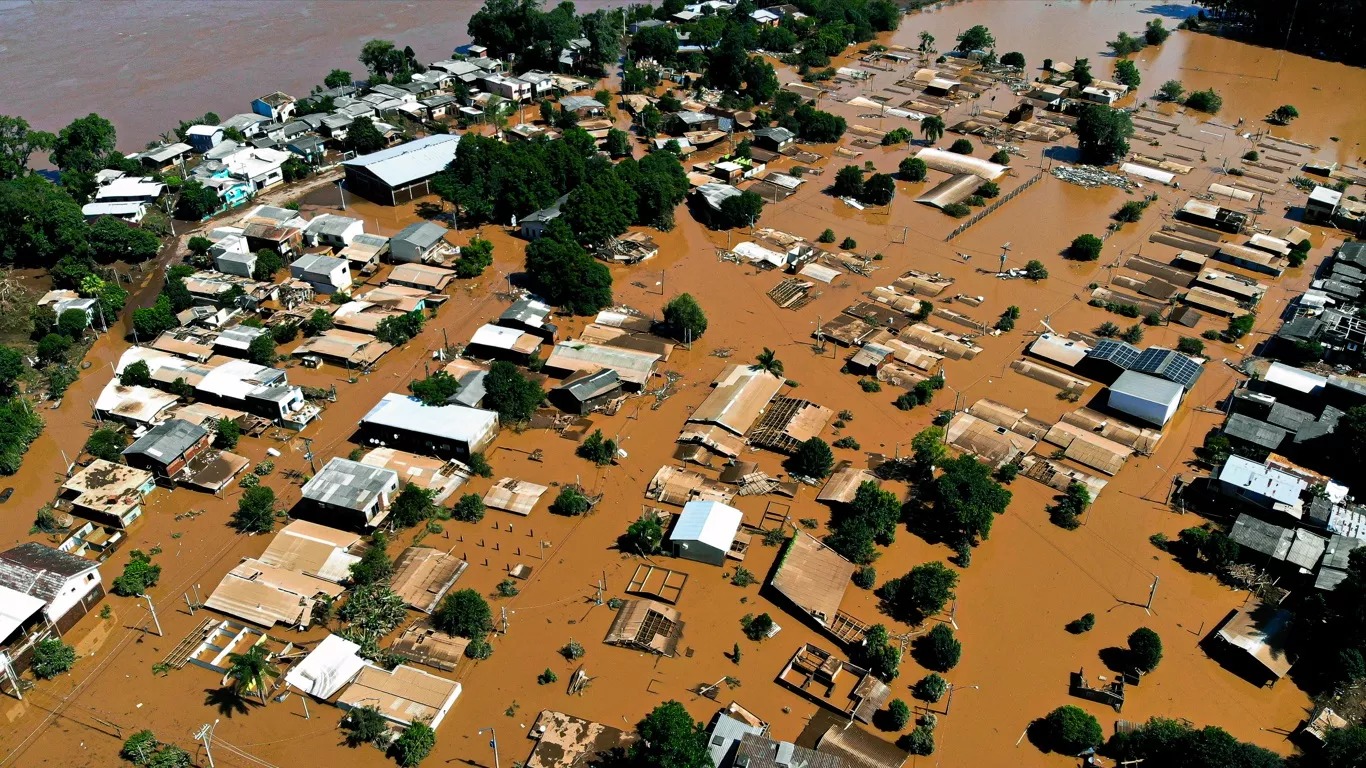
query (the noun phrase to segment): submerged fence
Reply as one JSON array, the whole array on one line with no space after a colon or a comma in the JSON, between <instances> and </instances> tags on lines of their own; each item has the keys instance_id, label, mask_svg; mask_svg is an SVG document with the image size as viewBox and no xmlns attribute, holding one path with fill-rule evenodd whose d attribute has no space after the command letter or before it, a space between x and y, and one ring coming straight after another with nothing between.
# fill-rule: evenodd
<instances>
[{"instance_id":1,"label":"submerged fence","mask_svg":"<svg viewBox=\"0 0 1366 768\"><path fill-rule=\"evenodd\" d=\"M983 209L956 228L945 238L944 242L949 242L998 208L1025 191L1041 179L1044 174L1041 170L1020 186L996 200L990 205Z\"/></svg>"}]
</instances>

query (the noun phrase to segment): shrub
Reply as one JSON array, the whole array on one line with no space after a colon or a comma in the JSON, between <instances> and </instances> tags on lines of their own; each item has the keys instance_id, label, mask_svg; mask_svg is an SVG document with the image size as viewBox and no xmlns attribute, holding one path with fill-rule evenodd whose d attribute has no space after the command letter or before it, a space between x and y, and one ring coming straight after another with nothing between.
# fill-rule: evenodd
<instances>
[{"instance_id":1,"label":"shrub","mask_svg":"<svg viewBox=\"0 0 1366 768\"><path fill-rule=\"evenodd\" d=\"M981 184L976 191L976 195L985 198L994 198L999 196L1000 192L1000 187L994 182L988 181Z\"/></svg>"},{"instance_id":2,"label":"shrub","mask_svg":"<svg viewBox=\"0 0 1366 768\"><path fill-rule=\"evenodd\" d=\"M1143 201L1132 200L1124 203L1118 211L1112 216L1116 221L1126 223L1136 222L1140 220L1147 206Z\"/></svg>"},{"instance_id":3,"label":"shrub","mask_svg":"<svg viewBox=\"0 0 1366 768\"><path fill-rule=\"evenodd\" d=\"M1142 341L1144 334L1142 325L1134 324L1127 328L1120 336L1122 340L1132 344L1137 344Z\"/></svg>"},{"instance_id":4,"label":"shrub","mask_svg":"<svg viewBox=\"0 0 1366 768\"><path fill-rule=\"evenodd\" d=\"M732 585L740 587L748 587L758 582L758 580L752 572L743 567L737 566L730 579Z\"/></svg>"},{"instance_id":5,"label":"shrub","mask_svg":"<svg viewBox=\"0 0 1366 768\"><path fill-rule=\"evenodd\" d=\"M474 452L470 457L468 465L474 475L484 478L488 478L492 476L492 469L490 465L482 452Z\"/></svg>"},{"instance_id":6,"label":"shrub","mask_svg":"<svg viewBox=\"0 0 1366 768\"><path fill-rule=\"evenodd\" d=\"M560 654L567 660L572 661L582 658L586 653L584 646L576 641L571 640L560 650Z\"/></svg>"},{"instance_id":7,"label":"shrub","mask_svg":"<svg viewBox=\"0 0 1366 768\"><path fill-rule=\"evenodd\" d=\"M462 495L452 510L452 517L457 520L465 522L480 522L485 514L486 508L481 495L471 493Z\"/></svg>"},{"instance_id":8,"label":"shrub","mask_svg":"<svg viewBox=\"0 0 1366 768\"><path fill-rule=\"evenodd\" d=\"M215 447L230 451L236 448L241 435L241 429L236 420L223 417L216 422L216 430L213 442Z\"/></svg>"},{"instance_id":9,"label":"shrub","mask_svg":"<svg viewBox=\"0 0 1366 768\"><path fill-rule=\"evenodd\" d=\"M120 757L138 766L144 766L149 763L160 744L151 730L140 730L127 739L120 751Z\"/></svg>"},{"instance_id":10,"label":"shrub","mask_svg":"<svg viewBox=\"0 0 1366 768\"><path fill-rule=\"evenodd\" d=\"M1096 718L1080 708L1072 705L1064 705L1050 712L1043 720L1042 732L1045 743L1049 749L1067 755L1076 755L1087 749L1100 746L1104 740L1102 728Z\"/></svg>"},{"instance_id":11,"label":"shrub","mask_svg":"<svg viewBox=\"0 0 1366 768\"><path fill-rule=\"evenodd\" d=\"M118 464L122 458L122 452L128 443L128 438L122 431L108 427L104 427L94 431L86 442L85 449L87 453L100 459Z\"/></svg>"},{"instance_id":12,"label":"shrub","mask_svg":"<svg viewBox=\"0 0 1366 768\"><path fill-rule=\"evenodd\" d=\"M548 668L546 668L537 678L538 685L547 685L558 681L558 677L554 671Z\"/></svg>"},{"instance_id":13,"label":"shrub","mask_svg":"<svg viewBox=\"0 0 1366 768\"><path fill-rule=\"evenodd\" d=\"M1187 355L1198 357L1203 354L1205 346L1201 340L1191 337L1182 337L1178 342L1177 347L1177 351Z\"/></svg>"},{"instance_id":14,"label":"shrub","mask_svg":"<svg viewBox=\"0 0 1366 768\"><path fill-rule=\"evenodd\" d=\"M1146 674L1153 671L1158 665L1162 659L1163 649L1161 638L1155 631L1145 627L1140 627L1128 636L1128 652L1129 660L1136 671Z\"/></svg>"},{"instance_id":15,"label":"shrub","mask_svg":"<svg viewBox=\"0 0 1366 768\"><path fill-rule=\"evenodd\" d=\"M757 616L747 615L741 619L742 630L746 637L754 641L761 641L772 631L774 624L772 617L766 613L762 613Z\"/></svg>"},{"instance_id":16,"label":"shrub","mask_svg":"<svg viewBox=\"0 0 1366 768\"><path fill-rule=\"evenodd\" d=\"M1100 238L1090 234L1076 236L1069 247L1068 252L1069 258L1084 261L1095 261L1100 257L1104 244Z\"/></svg>"},{"instance_id":17,"label":"shrub","mask_svg":"<svg viewBox=\"0 0 1366 768\"><path fill-rule=\"evenodd\" d=\"M1212 89L1191 92L1186 98L1184 103L1186 107L1210 114L1217 114L1222 107L1222 97Z\"/></svg>"},{"instance_id":18,"label":"shrub","mask_svg":"<svg viewBox=\"0 0 1366 768\"><path fill-rule=\"evenodd\" d=\"M275 511L275 496L273 490L266 486L259 486L246 490L239 499L238 507L232 517L231 523L240 533L265 533L273 530Z\"/></svg>"},{"instance_id":19,"label":"shrub","mask_svg":"<svg viewBox=\"0 0 1366 768\"><path fill-rule=\"evenodd\" d=\"M1009 484L1017 477L1019 470L1019 466L1013 463L1009 463L998 468L995 473L995 477L999 483Z\"/></svg>"},{"instance_id":20,"label":"shrub","mask_svg":"<svg viewBox=\"0 0 1366 768\"><path fill-rule=\"evenodd\" d=\"M857 243L855 239L851 237L846 237L840 242L840 247L845 250L851 250L857 247Z\"/></svg>"},{"instance_id":21,"label":"shrub","mask_svg":"<svg viewBox=\"0 0 1366 768\"><path fill-rule=\"evenodd\" d=\"M1255 162L1260 160L1260 155L1258 151L1254 150L1247 151L1242 157L1243 160L1251 162Z\"/></svg>"},{"instance_id":22,"label":"shrub","mask_svg":"<svg viewBox=\"0 0 1366 768\"><path fill-rule=\"evenodd\" d=\"M915 650L924 667L935 671L946 672L956 666L961 657L962 643L957 640L952 629L946 624L937 624L925 635L917 638Z\"/></svg>"},{"instance_id":23,"label":"shrub","mask_svg":"<svg viewBox=\"0 0 1366 768\"><path fill-rule=\"evenodd\" d=\"M1087 613L1081 617L1070 622L1066 626L1067 631L1073 634L1081 634L1089 631L1094 628L1095 622L1095 616L1091 613Z\"/></svg>"},{"instance_id":24,"label":"shrub","mask_svg":"<svg viewBox=\"0 0 1366 768\"><path fill-rule=\"evenodd\" d=\"M915 698L931 703L939 702L947 691L947 684L943 677L935 673L930 673L915 683L912 689Z\"/></svg>"},{"instance_id":25,"label":"shrub","mask_svg":"<svg viewBox=\"0 0 1366 768\"><path fill-rule=\"evenodd\" d=\"M152 564L150 556L140 550L135 550L130 551L130 560L125 566L123 573L114 579L111 588L115 595L126 596L139 596L145 594L147 588L157 585L162 570L160 566Z\"/></svg>"},{"instance_id":26,"label":"shrub","mask_svg":"<svg viewBox=\"0 0 1366 768\"><path fill-rule=\"evenodd\" d=\"M963 138L959 138L950 145L949 150L951 152L964 155L971 155L974 149L974 147L970 140Z\"/></svg>"},{"instance_id":27,"label":"shrub","mask_svg":"<svg viewBox=\"0 0 1366 768\"><path fill-rule=\"evenodd\" d=\"M915 157L909 157L902 160L898 167L899 172L906 180L914 182L922 181L927 177L928 167L924 161Z\"/></svg>"},{"instance_id":28,"label":"shrub","mask_svg":"<svg viewBox=\"0 0 1366 768\"><path fill-rule=\"evenodd\" d=\"M73 667L76 661L76 653L74 648L59 639L46 639L35 644L31 663L32 672L40 679L50 679L68 671Z\"/></svg>"},{"instance_id":29,"label":"shrub","mask_svg":"<svg viewBox=\"0 0 1366 768\"><path fill-rule=\"evenodd\" d=\"M600 429L595 431L583 440L576 449L576 455L593 462L600 467L611 463L616 456L618 448L614 440L606 439Z\"/></svg>"},{"instance_id":30,"label":"shrub","mask_svg":"<svg viewBox=\"0 0 1366 768\"><path fill-rule=\"evenodd\" d=\"M519 590L514 580L510 578L506 578L497 585L496 590L500 597L513 597L519 594Z\"/></svg>"},{"instance_id":31,"label":"shrub","mask_svg":"<svg viewBox=\"0 0 1366 768\"><path fill-rule=\"evenodd\" d=\"M493 628L491 609L483 597L477 592L471 589L463 589L449 593L441 602L432 616L432 623L438 630L473 640L482 640Z\"/></svg>"},{"instance_id":32,"label":"shrub","mask_svg":"<svg viewBox=\"0 0 1366 768\"><path fill-rule=\"evenodd\" d=\"M788 471L796 475L820 479L829 476L833 468L834 462L834 456L828 444L817 436L804 441L797 451L786 463Z\"/></svg>"},{"instance_id":33,"label":"shrub","mask_svg":"<svg viewBox=\"0 0 1366 768\"><path fill-rule=\"evenodd\" d=\"M910 722L912 713L909 706L902 699L894 699L888 703L887 716L889 730L900 731Z\"/></svg>"},{"instance_id":34,"label":"shrub","mask_svg":"<svg viewBox=\"0 0 1366 768\"><path fill-rule=\"evenodd\" d=\"M1011 159L1010 153L1003 149L1002 149L995 152L990 158L991 162L1001 165L1008 165Z\"/></svg>"},{"instance_id":35,"label":"shrub","mask_svg":"<svg viewBox=\"0 0 1366 768\"><path fill-rule=\"evenodd\" d=\"M971 213L971 208L967 205L963 203L953 203L942 208L943 212L953 218L961 218L965 217Z\"/></svg>"},{"instance_id":36,"label":"shrub","mask_svg":"<svg viewBox=\"0 0 1366 768\"><path fill-rule=\"evenodd\" d=\"M924 726L918 726L909 733L898 739L897 746L913 755L926 756L933 754L935 748L932 730Z\"/></svg>"},{"instance_id":37,"label":"shrub","mask_svg":"<svg viewBox=\"0 0 1366 768\"><path fill-rule=\"evenodd\" d=\"M875 379L864 378L859 380L859 385L862 390L867 393L873 393L880 392L882 388L880 383Z\"/></svg>"},{"instance_id":38,"label":"shrub","mask_svg":"<svg viewBox=\"0 0 1366 768\"><path fill-rule=\"evenodd\" d=\"M577 485L564 485L549 509L552 513L567 516L580 516L584 514L590 509L591 502Z\"/></svg>"},{"instance_id":39,"label":"shrub","mask_svg":"<svg viewBox=\"0 0 1366 768\"><path fill-rule=\"evenodd\" d=\"M347 744L353 747L368 743L383 747L387 742L390 733L386 719L378 710L371 706L364 706L350 709L342 720L341 727L348 732L345 740Z\"/></svg>"},{"instance_id":40,"label":"shrub","mask_svg":"<svg viewBox=\"0 0 1366 768\"><path fill-rule=\"evenodd\" d=\"M391 750L398 764L406 768L411 768L418 765L430 754L436 743L436 736L435 732L428 723L419 720L411 723L399 736L393 743Z\"/></svg>"},{"instance_id":41,"label":"shrub","mask_svg":"<svg viewBox=\"0 0 1366 768\"><path fill-rule=\"evenodd\" d=\"M827 228L822 232L818 238L818 242L823 243L833 243L836 239L836 235L832 229Z\"/></svg>"},{"instance_id":42,"label":"shrub","mask_svg":"<svg viewBox=\"0 0 1366 768\"><path fill-rule=\"evenodd\" d=\"M857 586L864 589L871 589L875 586L877 573L875 568L870 565L865 565L856 570L852 578L853 583Z\"/></svg>"}]
</instances>

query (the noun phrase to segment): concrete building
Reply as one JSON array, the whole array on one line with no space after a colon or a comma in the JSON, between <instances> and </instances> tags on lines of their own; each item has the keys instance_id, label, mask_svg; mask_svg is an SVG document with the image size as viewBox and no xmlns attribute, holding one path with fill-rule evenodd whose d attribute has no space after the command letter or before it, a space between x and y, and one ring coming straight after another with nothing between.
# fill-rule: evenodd
<instances>
[{"instance_id":1,"label":"concrete building","mask_svg":"<svg viewBox=\"0 0 1366 768\"><path fill-rule=\"evenodd\" d=\"M1327 223L1332 221L1338 210L1343 198L1343 193L1327 186L1316 186L1309 194L1305 204L1304 221L1312 223L1317 222Z\"/></svg>"},{"instance_id":2,"label":"concrete building","mask_svg":"<svg viewBox=\"0 0 1366 768\"><path fill-rule=\"evenodd\" d=\"M1267 511L1280 512L1299 518L1303 516L1304 508L1303 498L1309 486L1307 482L1297 476L1270 466L1255 462L1236 454L1231 454L1217 473L1216 486L1222 494Z\"/></svg>"},{"instance_id":3,"label":"concrete building","mask_svg":"<svg viewBox=\"0 0 1366 768\"><path fill-rule=\"evenodd\" d=\"M186 140L197 152L202 153L209 151L223 141L224 135L224 130L221 126L211 125L195 125L189 127L186 133Z\"/></svg>"},{"instance_id":4,"label":"concrete building","mask_svg":"<svg viewBox=\"0 0 1366 768\"><path fill-rule=\"evenodd\" d=\"M431 222L416 222L406 227L390 239L389 244L391 259L397 263L416 263L425 261L438 253L445 244L445 238L449 230L442 226Z\"/></svg>"},{"instance_id":5,"label":"concrete building","mask_svg":"<svg viewBox=\"0 0 1366 768\"><path fill-rule=\"evenodd\" d=\"M60 502L66 502L73 513L106 526L123 529L142 516L142 501L157 485L152 472L100 459L96 459L62 485L58 507L65 506Z\"/></svg>"},{"instance_id":6,"label":"concrete building","mask_svg":"<svg viewBox=\"0 0 1366 768\"><path fill-rule=\"evenodd\" d=\"M561 215L561 209L569 195L563 195L550 206L529 214L518 222L520 235L527 240L535 240L541 238L549 224Z\"/></svg>"},{"instance_id":7,"label":"concrete building","mask_svg":"<svg viewBox=\"0 0 1366 768\"><path fill-rule=\"evenodd\" d=\"M1184 393L1182 385L1158 377L1132 371L1125 371L1110 387L1107 403L1110 408L1121 413L1158 426L1164 426L1174 415Z\"/></svg>"},{"instance_id":8,"label":"concrete building","mask_svg":"<svg viewBox=\"0 0 1366 768\"><path fill-rule=\"evenodd\" d=\"M390 505L399 488L399 477L393 470L352 461L342 458L333 458L303 486L302 493L304 502L322 523L340 527L373 528L382 523L387 516Z\"/></svg>"},{"instance_id":9,"label":"concrete building","mask_svg":"<svg viewBox=\"0 0 1366 768\"><path fill-rule=\"evenodd\" d=\"M686 504L667 540L667 546L677 557L716 565L723 565L743 521L743 513L733 507L714 501L691 501Z\"/></svg>"},{"instance_id":10,"label":"concrete building","mask_svg":"<svg viewBox=\"0 0 1366 768\"><path fill-rule=\"evenodd\" d=\"M498 431L499 423L497 413L458 405L429 406L412 397L396 393L386 394L361 420L360 425L368 444L386 447L405 448L419 452L467 461L471 454L485 450L492 442Z\"/></svg>"},{"instance_id":11,"label":"concrete building","mask_svg":"<svg viewBox=\"0 0 1366 768\"><path fill-rule=\"evenodd\" d=\"M121 453L130 466L146 470L163 479L174 481L186 475L190 462L210 446L210 433L204 427L179 419L172 419L151 429Z\"/></svg>"},{"instance_id":12,"label":"concrete building","mask_svg":"<svg viewBox=\"0 0 1366 768\"><path fill-rule=\"evenodd\" d=\"M319 294L331 294L335 292L349 290L352 284L349 262L345 259L318 254L305 254L290 264L291 277L307 283Z\"/></svg>"},{"instance_id":13,"label":"concrete building","mask_svg":"<svg viewBox=\"0 0 1366 768\"><path fill-rule=\"evenodd\" d=\"M0 586L42 601L44 618L60 632L67 632L103 598L104 590L98 564L35 542L27 542L0 553Z\"/></svg>"},{"instance_id":14,"label":"concrete building","mask_svg":"<svg viewBox=\"0 0 1366 768\"><path fill-rule=\"evenodd\" d=\"M331 214L321 214L310 221L304 230L304 242L313 246L321 245L339 249L349 246L357 236L364 233L363 221L359 219Z\"/></svg>"}]
</instances>

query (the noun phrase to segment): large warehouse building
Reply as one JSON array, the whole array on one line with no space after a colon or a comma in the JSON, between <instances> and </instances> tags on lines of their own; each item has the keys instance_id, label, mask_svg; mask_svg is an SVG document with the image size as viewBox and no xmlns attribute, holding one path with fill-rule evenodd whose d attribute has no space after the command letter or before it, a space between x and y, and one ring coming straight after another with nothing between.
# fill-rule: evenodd
<instances>
[{"instance_id":1,"label":"large warehouse building","mask_svg":"<svg viewBox=\"0 0 1366 768\"><path fill-rule=\"evenodd\" d=\"M437 173L443 170L454 160L460 136L452 134L438 134L410 141L381 151L344 161L346 189L379 204L397 205L430 194L430 180Z\"/></svg>"}]
</instances>

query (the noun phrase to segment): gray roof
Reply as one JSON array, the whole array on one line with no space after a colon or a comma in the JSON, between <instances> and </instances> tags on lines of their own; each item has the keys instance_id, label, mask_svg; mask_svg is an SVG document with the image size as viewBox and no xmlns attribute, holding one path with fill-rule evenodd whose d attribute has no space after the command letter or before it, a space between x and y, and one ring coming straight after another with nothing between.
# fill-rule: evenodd
<instances>
[{"instance_id":1,"label":"gray roof","mask_svg":"<svg viewBox=\"0 0 1366 768\"><path fill-rule=\"evenodd\" d=\"M1335 433L1340 418L1346 414L1341 410L1332 406L1326 406L1323 411L1317 419L1302 425L1295 433L1294 443L1301 443Z\"/></svg>"},{"instance_id":2,"label":"gray roof","mask_svg":"<svg viewBox=\"0 0 1366 768\"><path fill-rule=\"evenodd\" d=\"M1335 253L1335 258L1340 261L1348 262L1366 266L1366 241L1344 243Z\"/></svg>"},{"instance_id":3,"label":"gray roof","mask_svg":"<svg viewBox=\"0 0 1366 768\"><path fill-rule=\"evenodd\" d=\"M700 112L688 111L675 112L673 116L686 125L697 125L717 119L715 116Z\"/></svg>"},{"instance_id":4,"label":"gray roof","mask_svg":"<svg viewBox=\"0 0 1366 768\"><path fill-rule=\"evenodd\" d=\"M448 232L446 228L431 222L417 222L407 226L393 237L392 240L409 243L421 249L428 248L442 240Z\"/></svg>"},{"instance_id":5,"label":"gray roof","mask_svg":"<svg viewBox=\"0 0 1366 768\"><path fill-rule=\"evenodd\" d=\"M165 162L185 153L192 151L193 148L187 144L179 142L159 147L145 152L140 155L158 162Z\"/></svg>"},{"instance_id":6,"label":"gray roof","mask_svg":"<svg viewBox=\"0 0 1366 768\"><path fill-rule=\"evenodd\" d=\"M779 741L755 734L746 734L742 738L738 746L733 764L739 768L844 768L844 762L837 756L822 753L784 741Z\"/></svg>"},{"instance_id":7,"label":"gray roof","mask_svg":"<svg viewBox=\"0 0 1366 768\"><path fill-rule=\"evenodd\" d=\"M1326 548L1329 539L1304 529L1296 529L1294 533L1294 539L1286 556L1286 561L1300 568L1311 571L1316 567Z\"/></svg>"},{"instance_id":8,"label":"gray roof","mask_svg":"<svg viewBox=\"0 0 1366 768\"><path fill-rule=\"evenodd\" d=\"M577 111L583 109L605 109L606 105L594 98L585 96L566 96L560 100L560 104L563 109L570 111Z\"/></svg>"},{"instance_id":9,"label":"gray roof","mask_svg":"<svg viewBox=\"0 0 1366 768\"><path fill-rule=\"evenodd\" d=\"M718 210L724 200L742 194L741 190L728 184L716 183L709 183L699 186L696 190L698 194L702 195L707 204L712 208Z\"/></svg>"},{"instance_id":10,"label":"gray roof","mask_svg":"<svg viewBox=\"0 0 1366 768\"><path fill-rule=\"evenodd\" d=\"M436 134L408 142L374 153L357 157L342 164L348 167L365 168L391 187L400 187L422 178L430 176L444 169L454 160L460 137L454 134Z\"/></svg>"},{"instance_id":11,"label":"gray roof","mask_svg":"<svg viewBox=\"0 0 1366 768\"><path fill-rule=\"evenodd\" d=\"M1118 392L1134 398L1156 403L1168 403L1180 398L1184 391L1181 385L1162 378L1127 370L1114 381L1110 388L1112 392Z\"/></svg>"},{"instance_id":12,"label":"gray roof","mask_svg":"<svg viewBox=\"0 0 1366 768\"><path fill-rule=\"evenodd\" d=\"M358 219L332 214L323 214L310 221L305 231L316 234L334 236L342 236L348 228L362 221Z\"/></svg>"},{"instance_id":13,"label":"gray roof","mask_svg":"<svg viewBox=\"0 0 1366 768\"><path fill-rule=\"evenodd\" d=\"M742 738L747 735L763 735L763 730L722 713L717 715L711 726L708 750L714 766L722 766L729 765L727 760Z\"/></svg>"},{"instance_id":14,"label":"gray roof","mask_svg":"<svg viewBox=\"0 0 1366 768\"><path fill-rule=\"evenodd\" d=\"M291 269L297 269L307 273L328 275L336 268L347 264L346 260L335 257L319 254L305 254L291 264Z\"/></svg>"},{"instance_id":15,"label":"gray roof","mask_svg":"<svg viewBox=\"0 0 1366 768\"><path fill-rule=\"evenodd\" d=\"M1229 535L1232 540L1242 546L1277 560L1284 560L1289 551L1295 535L1292 530L1263 521L1245 513L1239 515Z\"/></svg>"},{"instance_id":16,"label":"gray roof","mask_svg":"<svg viewBox=\"0 0 1366 768\"><path fill-rule=\"evenodd\" d=\"M366 511L385 488L396 487L398 480L397 473L390 469L372 466L340 458L332 458L302 489L304 498L319 503L360 511Z\"/></svg>"},{"instance_id":17,"label":"gray roof","mask_svg":"<svg viewBox=\"0 0 1366 768\"><path fill-rule=\"evenodd\" d=\"M60 595L67 580L98 567L96 563L35 542L27 542L0 553L0 585L49 603Z\"/></svg>"},{"instance_id":18,"label":"gray roof","mask_svg":"<svg viewBox=\"0 0 1366 768\"><path fill-rule=\"evenodd\" d=\"M1345 570L1349 564L1350 553L1354 550L1366 546L1366 541L1345 536L1335 534L1331 538L1325 550L1322 565L1326 567L1337 568Z\"/></svg>"},{"instance_id":19,"label":"gray roof","mask_svg":"<svg viewBox=\"0 0 1366 768\"><path fill-rule=\"evenodd\" d=\"M1281 427L1291 432L1296 432L1307 423L1312 423L1315 419L1314 414L1277 402L1272 405L1266 419L1268 423Z\"/></svg>"},{"instance_id":20,"label":"gray roof","mask_svg":"<svg viewBox=\"0 0 1366 768\"><path fill-rule=\"evenodd\" d=\"M270 333L266 329L257 327L239 324L221 331L215 340L215 344L231 347L245 349L249 347L250 343L259 337Z\"/></svg>"},{"instance_id":21,"label":"gray roof","mask_svg":"<svg viewBox=\"0 0 1366 768\"><path fill-rule=\"evenodd\" d=\"M574 399L583 402L616 389L620 389L622 385L618 373L612 369L603 369L565 385L561 388L567 390Z\"/></svg>"},{"instance_id":22,"label":"gray roof","mask_svg":"<svg viewBox=\"0 0 1366 768\"><path fill-rule=\"evenodd\" d=\"M180 419L172 419L154 427L123 451L123 455L142 455L147 456L163 464L168 464L175 459L208 434L206 429L191 422Z\"/></svg>"},{"instance_id":23,"label":"gray roof","mask_svg":"<svg viewBox=\"0 0 1366 768\"><path fill-rule=\"evenodd\" d=\"M268 122L270 118L253 113L240 113L223 121L219 126L225 129L235 129L240 131L244 129L264 122Z\"/></svg>"},{"instance_id":24,"label":"gray roof","mask_svg":"<svg viewBox=\"0 0 1366 768\"><path fill-rule=\"evenodd\" d=\"M777 143L783 143L795 139L795 134L791 131L782 127L765 127L753 131L753 136L757 138L765 138Z\"/></svg>"},{"instance_id":25,"label":"gray roof","mask_svg":"<svg viewBox=\"0 0 1366 768\"><path fill-rule=\"evenodd\" d=\"M485 382L488 375L488 371L472 371L462 376L458 381L459 389L449 400L449 402L470 407L477 407L486 393Z\"/></svg>"},{"instance_id":26,"label":"gray roof","mask_svg":"<svg viewBox=\"0 0 1366 768\"><path fill-rule=\"evenodd\" d=\"M561 214L561 208L567 200L569 194L566 194L557 199L552 205L529 214L520 220L521 225L531 222L548 222L558 218Z\"/></svg>"},{"instance_id":27,"label":"gray roof","mask_svg":"<svg viewBox=\"0 0 1366 768\"><path fill-rule=\"evenodd\" d=\"M1248 416L1236 413L1229 416L1223 428L1224 433L1229 436L1271 450L1277 450L1288 435L1288 430Z\"/></svg>"},{"instance_id":28,"label":"gray roof","mask_svg":"<svg viewBox=\"0 0 1366 768\"><path fill-rule=\"evenodd\" d=\"M520 323L536 327L544 325L552 310L549 306L529 297L521 297L499 316L499 320Z\"/></svg>"}]
</instances>

